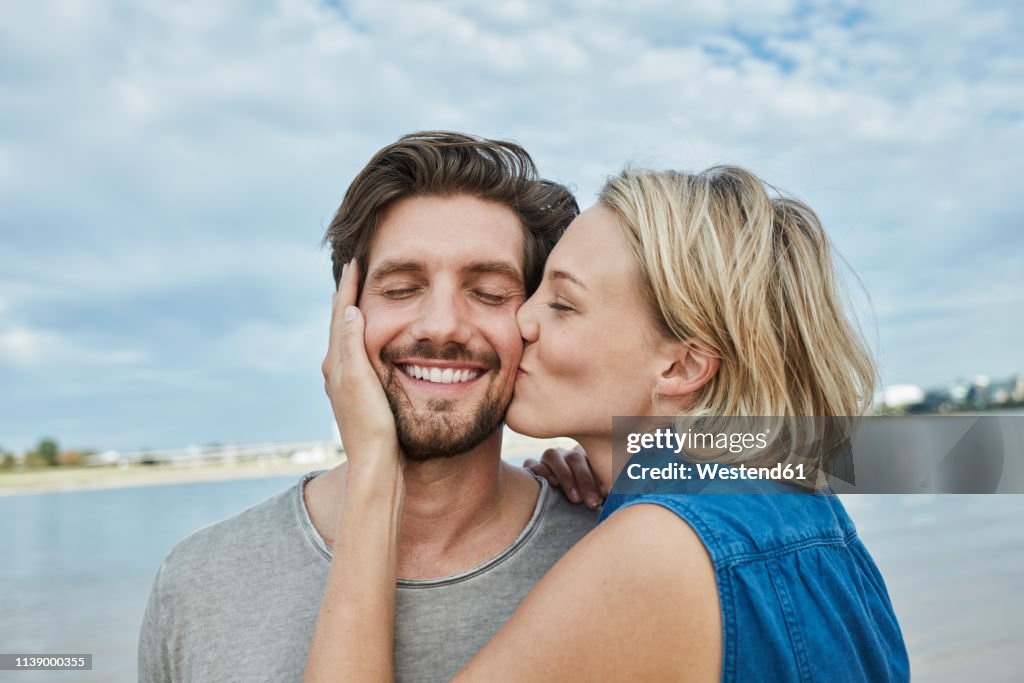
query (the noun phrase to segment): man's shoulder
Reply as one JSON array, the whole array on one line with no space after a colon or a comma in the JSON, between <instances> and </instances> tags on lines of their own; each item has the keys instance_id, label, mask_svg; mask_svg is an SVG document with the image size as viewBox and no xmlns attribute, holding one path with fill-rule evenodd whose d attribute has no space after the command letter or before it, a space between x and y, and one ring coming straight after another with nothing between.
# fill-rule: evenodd
<instances>
[{"instance_id":1,"label":"man's shoulder","mask_svg":"<svg viewBox=\"0 0 1024 683\"><path fill-rule=\"evenodd\" d=\"M300 482L232 516L194 531L176 544L164 559L160 573L161 583L168 584L194 582L198 574L220 574L231 565L243 565L258 558L265 558L267 552L280 553L282 542L304 535L297 504L301 499Z\"/></svg>"},{"instance_id":2,"label":"man's shoulder","mask_svg":"<svg viewBox=\"0 0 1024 683\"><path fill-rule=\"evenodd\" d=\"M165 558L157 574L140 631L139 660L140 680L299 680L330 563L318 547L302 501L301 481L289 488L226 519L201 528L177 543Z\"/></svg>"},{"instance_id":3,"label":"man's shoulder","mask_svg":"<svg viewBox=\"0 0 1024 683\"><path fill-rule=\"evenodd\" d=\"M541 535L555 540L560 543L566 543L570 546L595 527L598 519L598 513L581 504L575 504L568 500L560 488L551 487L544 478L538 478L541 485L542 507L540 511L539 528Z\"/></svg>"}]
</instances>

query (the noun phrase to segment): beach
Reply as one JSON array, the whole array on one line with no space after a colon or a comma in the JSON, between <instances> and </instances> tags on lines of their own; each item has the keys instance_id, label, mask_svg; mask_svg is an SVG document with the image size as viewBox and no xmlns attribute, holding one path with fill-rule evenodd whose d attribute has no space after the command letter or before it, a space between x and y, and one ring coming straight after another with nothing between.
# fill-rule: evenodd
<instances>
[{"instance_id":1,"label":"beach","mask_svg":"<svg viewBox=\"0 0 1024 683\"><path fill-rule=\"evenodd\" d=\"M296 459L285 457L239 460L197 464L133 464L129 466L104 465L100 466L37 468L20 471L0 471L0 497L143 486L150 486L196 482L277 477L302 474L311 470L330 469L346 461L343 450L338 456L313 459ZM507 432L503 449L503 457L519 464L527 457L537 456L547 447L571 448L575 443L567 438L537 439Z\"/></svg>"},{"instance_id":2,"label":"beach","mask_svg":"<svg viewBox=\"0 0 1024 683\"><path fill-rule=\"evenodd\" d=\"M344 457L312 462L295 462L285 459L266 461L223 463L183 466L171 465L133 465L129 467L106 466L41 468L0 474L0 497L49 493L174 484L193 482L262 478L301 474L312 469L328 469L344 461Z\"/></svg>"}]
</instances>

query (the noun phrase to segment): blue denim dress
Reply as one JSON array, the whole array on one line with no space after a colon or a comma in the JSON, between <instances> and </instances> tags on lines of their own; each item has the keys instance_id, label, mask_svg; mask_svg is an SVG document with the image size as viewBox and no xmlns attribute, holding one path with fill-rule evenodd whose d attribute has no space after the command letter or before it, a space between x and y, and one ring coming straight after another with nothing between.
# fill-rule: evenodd
<instances>
[{"instance_id":1,"label":"blue denim dress","mask_svg":"<svg viewBox=\"0 0 1024 683\"><path fill-rule=\"evenodd\" d=\"M770 681L876 682L909 680L909 662L903 638L883 580L838 497L827 493L784 493L795 489L772 482L757 482L757 489L779 491L770 493L680 493L678 481L640 493L623 494L612 491L601 513L601 522L619 509L638 504L655 504L674 512L698 534L712 559L719 595L722 623L722 682Z\"/></svg>"}]
</instances>

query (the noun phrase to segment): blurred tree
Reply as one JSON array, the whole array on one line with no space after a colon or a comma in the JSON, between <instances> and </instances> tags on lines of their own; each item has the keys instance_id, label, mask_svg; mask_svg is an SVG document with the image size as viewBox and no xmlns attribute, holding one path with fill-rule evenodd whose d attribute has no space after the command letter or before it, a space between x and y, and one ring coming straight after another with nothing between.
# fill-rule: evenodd
<instances>
[{"instance_id":1,"label":"blurred tree","mask_svg":"<svg viewBox=\"0 0 1024 683\"><path fill-rule=\"evenodd\" d=\"M57 443L53 438L44 438L39 443L36 452L47 466L56 466L59 451Z\"/></svg>"}]
</instances>

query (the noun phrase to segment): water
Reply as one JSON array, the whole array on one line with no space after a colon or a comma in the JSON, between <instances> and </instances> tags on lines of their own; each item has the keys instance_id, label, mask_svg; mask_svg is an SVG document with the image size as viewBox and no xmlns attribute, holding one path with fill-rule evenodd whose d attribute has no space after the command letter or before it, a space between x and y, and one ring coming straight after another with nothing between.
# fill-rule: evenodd
<instances>
[{"instance_id":1,"label":"water","mask_svg":"<svg viewBox=\"0 0 1024 683\"><path fill-rule=\"evenodd\" d=\"M138 631L152 581L162 559L174 543L192 531L244 509L297 482L298 476L279 477L6 497L0 497L0 515L8 535L0 565L0 653L93 653L93 671L57 674L53 672L0 672L0 680L49 681L59 677L82 681L136 681L136 651Z\"/></svg>"},{"instance_id":2,"label":"water","mask_svg":"<svg viewBox=\"0 0 1024 683\"><path fill-rule=\"evenodd\" d=\"M905 637L915 681L1019 681L1024 660L1024 528L1024 495L865 495L844 497L844 503L885 579Z\"/></svg>"},{"instance_id":3,"label":"water","mask_svg":"<svg viewBox=\"0 0 1024 683\"><path fill-rule=\"evenodd\" d=\"M237 512L296 483L295 475L262 479L196 483L0 498L0 516L8 530L0 568L0 652L94 653L93 671L59 675L51 672L0 672L0 681L130 681L136 679L136 637L151 583L162 558L175 542L193 530ZM851 496L843 499L885 577L910 650L915 680L932 681L987 680L1019 680L1024 644L1024 530L1024 495L964 496Z\"/></svg>"}]
</instances>

